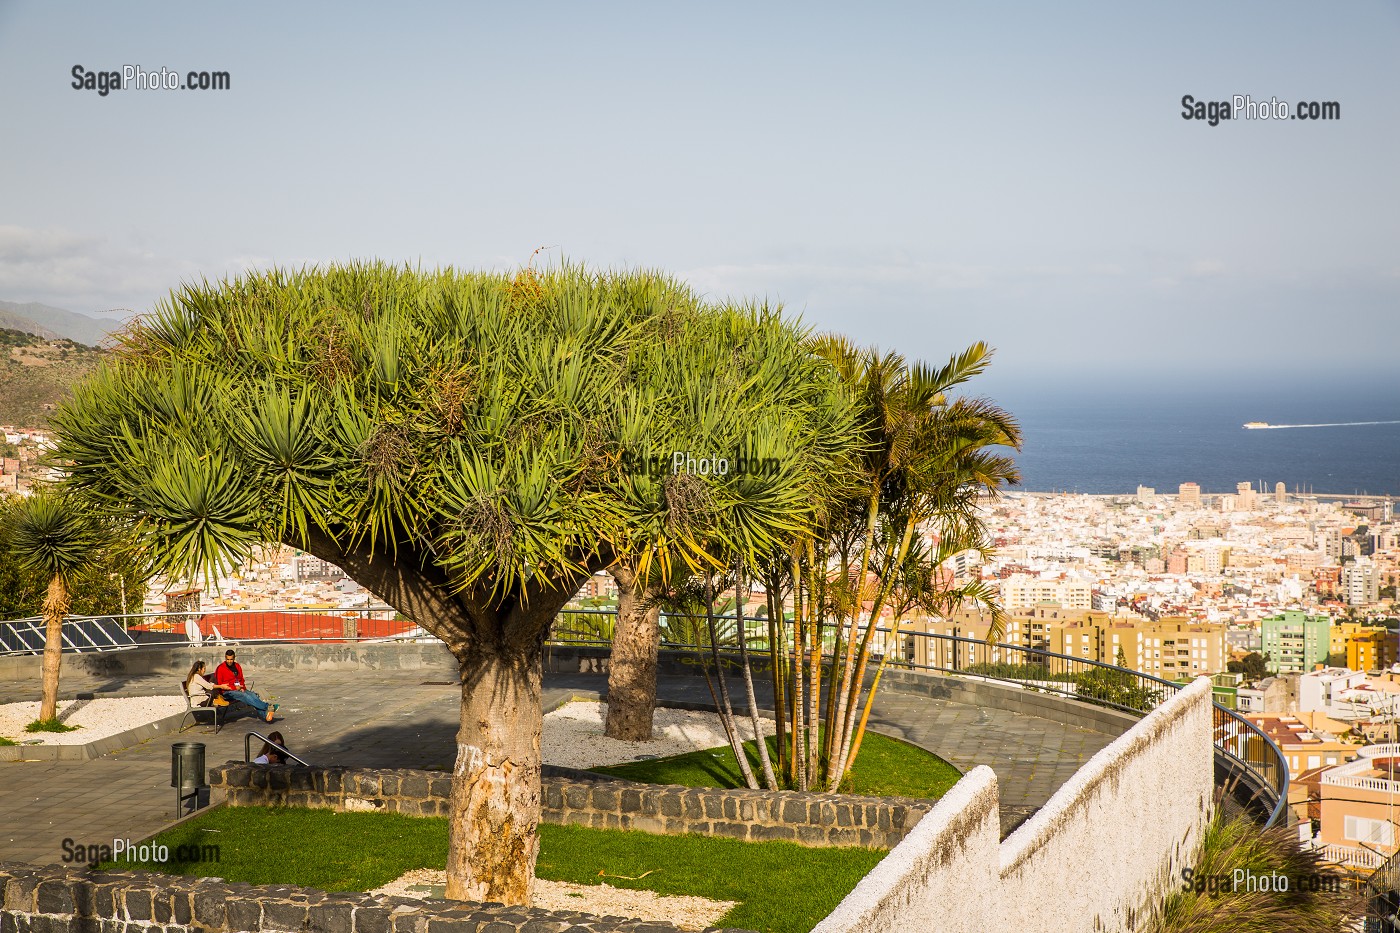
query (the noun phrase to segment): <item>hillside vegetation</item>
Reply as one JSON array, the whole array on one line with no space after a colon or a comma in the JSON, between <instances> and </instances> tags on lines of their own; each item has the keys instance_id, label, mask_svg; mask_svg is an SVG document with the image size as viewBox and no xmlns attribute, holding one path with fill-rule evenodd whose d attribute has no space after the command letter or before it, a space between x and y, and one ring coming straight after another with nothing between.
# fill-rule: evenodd
<instances>
[{"instance_id":1,"label":"hillside vegetation","mask_svg":"<svg viewBox=\"0 0 1400 933\"><path fill-rule=\"evenodd\" d=\"M0 329L0 424L34 428L46 427L54 407L70 395L73 385L95 369L105 352L67 339L49 340L17 330Z\"/></svg>"}]
</instances>

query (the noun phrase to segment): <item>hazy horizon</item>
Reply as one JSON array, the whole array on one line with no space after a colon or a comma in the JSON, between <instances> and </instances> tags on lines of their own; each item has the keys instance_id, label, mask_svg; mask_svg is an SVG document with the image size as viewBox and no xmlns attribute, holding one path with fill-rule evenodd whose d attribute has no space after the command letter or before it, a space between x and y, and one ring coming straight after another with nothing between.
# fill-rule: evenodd
<instances>
[{"instance_id":1,"label":"hazy horizon","mask_svg":"<svg viewBox=\"0 0 1400 933\"><path fill-rule=\"evenodd\" d=\"M697 9L543 3L524 11L425 3L386 8L360 3L173 7L147 2L89 7L76 19L63 6L0 1L0 73L9 88L6 147L0 149L0 297L92 314L107 307L143 310L184 281L247 269L372 258L434 266L515 269L543 246L542 261L667 269L711 296L777 298L814 327L935 361L980 338L999 348L985 391L1012 384L1272 377L1283 370L1340 374L1392 366L1400 291L1400 185L1399 6L1375 0L1324 10L1300 2L1131 8L1100 2L991 9L898 4L868 9L716 4ZM1338 101L1340 121L1206 122L1182 119L1182 95L1215 101L1239 93L1258 99ZM228 71L229 91L93 91L71 88L74 65L93 71L130 65Z\"/></svg>"}]
</instances>

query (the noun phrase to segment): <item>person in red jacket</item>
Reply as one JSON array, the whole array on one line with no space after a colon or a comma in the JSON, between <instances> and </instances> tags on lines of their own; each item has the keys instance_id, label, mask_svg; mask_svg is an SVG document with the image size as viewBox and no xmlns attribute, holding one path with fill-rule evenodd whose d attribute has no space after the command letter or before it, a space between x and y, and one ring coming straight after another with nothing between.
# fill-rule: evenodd
<instances>
[{"instance_id":1,"label":"person in red jacket","mask_svg":"<svg viewBox=\"0 0 1400 933\"><path fill-rule=\"evenodd\" d=\"M215 684L223 689L223 696L229 700L243 703L253 708L268 722L273 722L276 705L269 704L255 693L247 689L247 683L241 666L237 662L234 650L230 649L226 651L224 662L217 667L214 674Z\"/></svg>"}]
</instances>

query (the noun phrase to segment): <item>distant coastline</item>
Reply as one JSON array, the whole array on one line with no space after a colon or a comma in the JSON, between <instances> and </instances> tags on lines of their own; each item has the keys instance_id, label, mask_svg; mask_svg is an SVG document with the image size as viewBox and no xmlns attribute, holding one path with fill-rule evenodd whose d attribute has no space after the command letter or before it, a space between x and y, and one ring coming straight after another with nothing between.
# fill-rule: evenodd
<instances>
[{"instance_id":1,"label":"distant coastline","mask_svg":"<svg viewBox=\"0 0 1400 933\"><path fill-rule=\"evenodd\" d=\"M1308 491L1296 493L1291 491L1287 493L1289 500L1305 500L1309 499L1383 503L1387 501L1400 501L1400 495L1390 494L1329 493ZM1082 492L1074 490L1035 490L1014 486L1006 488L1005 492L1023 495L1046 496L1074 495L1110 498L1132 497L1137 494L1137 489L1114 492ZM1210 490L1202 489L1199 494L1203 497L1215 497L1237 494L1235 489ZM1178 494L1175 488L1155 490L1154 495L1176 498ZM1274 496L1272 490L1257 494L1262 498Z\"/></svg>"}]
</instances>

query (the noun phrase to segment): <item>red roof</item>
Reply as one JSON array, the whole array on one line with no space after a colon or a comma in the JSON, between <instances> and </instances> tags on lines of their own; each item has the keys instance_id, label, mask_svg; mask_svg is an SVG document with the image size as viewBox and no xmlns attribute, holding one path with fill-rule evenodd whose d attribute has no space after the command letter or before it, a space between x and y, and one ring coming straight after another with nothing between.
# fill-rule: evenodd
<instances>
[{"instance_id":1,"label":"red roof","mask_svg":"<svg viewBox=\"0 0 1400 933\"><path fill-rule=\"evenodd\" d=\"M204 637L213 636L215 627L223 638L233 640L308 640L334 642L344 641L345 618L336 615L268 610L264 611L245 611L205 614L198 620ZM415 623L405 620L367 618L350 614L345 617L355 619L358 638L378 638L407 633L415 628ZM168 624L149 627L169 628ZM140 630L149 626L132 626ZM174 628L178 631L183 627L178 624Z\"/></svg>"}]
</instances>

